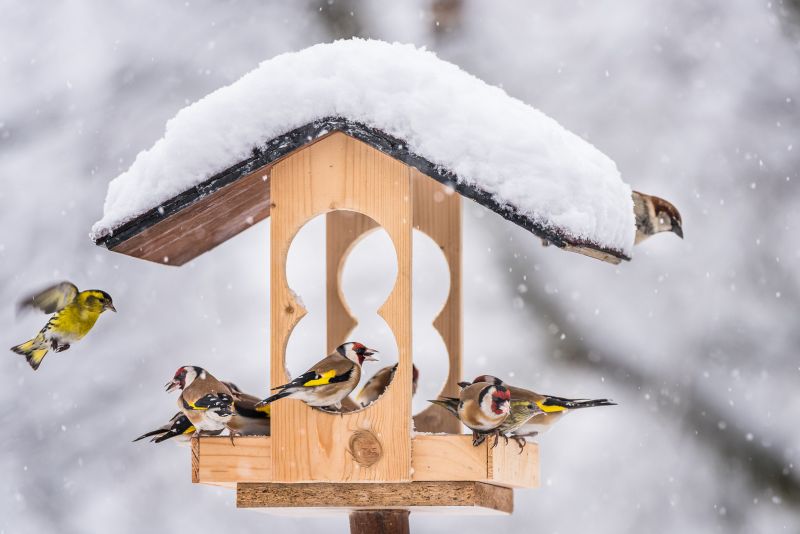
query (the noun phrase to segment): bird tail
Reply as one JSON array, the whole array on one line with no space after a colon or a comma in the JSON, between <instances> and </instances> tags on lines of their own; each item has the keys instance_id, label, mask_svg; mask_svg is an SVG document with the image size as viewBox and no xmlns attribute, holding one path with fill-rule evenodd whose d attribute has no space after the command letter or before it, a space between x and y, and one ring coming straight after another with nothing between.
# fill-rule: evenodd
<instances>
[{"instance_id":1,"label":"bird tail","mask_svg":"<svg viewBox=\"0 0 800 534\"><path fill-rule=\"evenodd\" d=\"M161 428L153 430L142 435L132 441L135 442L151 436L157 436L153 439L156 439L169 431L168 429Z\"/></svg>"},{"instance_id":2,"label":"bird tail","mask_svg":"<svg viewBox=\"0 0 800 534\"><path fill-rule=\"evenodd\" d=\"M608 399L570 399L550 396L546 396L546 399L539 405L547 412L547 407L554 407L572 410L575 409L602 406L609 406L616 405L616 403Z\"/></svg>"},{"instance_id":3,"label":"bird tail","mask_svg":"<svg viewBox=\"0 0 800 534\"><path fill-rule=\"evenodd\" d=\"M435 400L428 400L433 404L440 406L457 417L458 417L458 407L459 399L454 398L450 397L442 397Z\"/></svg>"},{"instance_id":4,"label":"bird tail","mask_svg":"<svg viewBox=\"0 0 800 534\"><path fill-rule=\"evenodd\" d=\"M39 333L36 337L26 342L11 348L13 352L20 354L26 357L26 360L33 369L37 370L48 351L48 349L43 334Z\"/></svg>"},{"instance_id":5,"label":"bird tail","mask_svg":"<svg viewBox=\"0 0 800 534\"><path fill-rule=\"evenodd\" d=\"M277 400L290 396L293 392L285 389L273 395L272 395L256 404L255 407L257 410L266 406Z\"/></svg>"}]
</instances>

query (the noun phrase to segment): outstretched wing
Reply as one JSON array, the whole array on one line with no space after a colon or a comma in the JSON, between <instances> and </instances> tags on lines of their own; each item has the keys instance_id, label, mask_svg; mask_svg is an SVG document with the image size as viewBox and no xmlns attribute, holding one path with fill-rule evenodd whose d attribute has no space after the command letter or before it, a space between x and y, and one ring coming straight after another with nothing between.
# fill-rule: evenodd
<instances>
[{"instance_id":1,"label":"outstretched wing","mask_svg":"<svg viewBox=\"0 0 800 534\"><path fill-rule=\"evenodd\" d=\"M48 314L54 313L60 310L73 301L79 292L76 286L69 282L65 281L60 283L29 296L19 302L18 309L34 308Z\"/></svg>"}]
</instances>

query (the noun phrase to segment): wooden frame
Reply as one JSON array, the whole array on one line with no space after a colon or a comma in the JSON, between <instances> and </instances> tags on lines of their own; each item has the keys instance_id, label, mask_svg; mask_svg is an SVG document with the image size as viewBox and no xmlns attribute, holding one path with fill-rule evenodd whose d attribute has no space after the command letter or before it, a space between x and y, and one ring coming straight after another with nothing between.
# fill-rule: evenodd
<instances>
[{"instance_id":1,"label":"wooden frame","mask_svg":"<svg viewBox=\"0 0 800 534\"><path fill-rule=\"evenodd\" d=\"M511 488L533 488L539 486L539 451L537 443L528 443L522 452L513 440L506 444L502 439L494 449L485 442L477 447L472 446L470 435L434 435L418 434L411 441L412 456L411 461L412 471L410 482L479 482ZM209 437L195 438L192 445L193 455L192 482L227 487L235 487L237 483L272 483L277 481L273 469L273 437Z\"/></svg>"}]
</instances>

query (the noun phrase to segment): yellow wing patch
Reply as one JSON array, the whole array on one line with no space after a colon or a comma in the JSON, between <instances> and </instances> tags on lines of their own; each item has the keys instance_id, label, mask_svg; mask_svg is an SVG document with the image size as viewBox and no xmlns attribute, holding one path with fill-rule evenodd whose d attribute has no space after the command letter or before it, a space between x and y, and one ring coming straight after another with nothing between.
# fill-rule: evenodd
<instances>
[{"instance_id":1,"label":"yellow wing patch","mask_svg":"<svg viewBox=\"0 0 800 534\"><path fill-rule=\"evenodd\" d=\"M271 415L270 411L271 413L270 405L263 405L265 406L260 406L254 409L258 412L266 413L267 417Z\"/></svg>"},{"instance_id":2,"label":"yellow wing patch","mask_svg":"<svg viewBox=\"0 0 800 534\"><path fill-rule=\"evenodd\" d=\"M564 407L555 405L546 405L541 401L535 403L546 413L552 413L559 412L568 410Z\"/></svg>"},{"instance_id":3,"label":"yellow wing patch","mask_svg":"<svg viewBox=\"0 0 800 534\"><path fill-rule=\"evenodd\" d=\"M308 387L324 385L329 384L331 380L336 376L336 370L331 370L321 374L320 378L314 379L308 381L303 384L304 387Z\"/></svg>"}]
</instances>

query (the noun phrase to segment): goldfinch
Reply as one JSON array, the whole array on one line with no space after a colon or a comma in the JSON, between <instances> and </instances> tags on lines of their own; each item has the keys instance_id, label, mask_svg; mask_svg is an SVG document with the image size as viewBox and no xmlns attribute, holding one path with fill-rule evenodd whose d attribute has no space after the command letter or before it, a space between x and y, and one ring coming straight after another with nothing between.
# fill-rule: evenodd
<instances>
[{"instance_id":1,"label":"goldfinch","mask_svg":"<svg viewBox=\"0 0 800 534\"><path fill-rule=\"evenodd\" d=\"M357 395L355 400L361 407L365 407L376 401L384 392L394 377L398 364L382 368L371 377ZM419 375L418 369L412 365L412 397L416 392Z\"/></svg>"},{"instance_id":2,"label":"goldfinch","mask_svg":"<svg viewBox=\"0 0 800 534\"><path fill-rule=\"evenodd\" d=\"M34 370L38 368L48 351L60 352L69 349L71 345L84 337L92 328L101 314L107 310L116 311L110 295L102 290L91 290L79 291L75 285L65 281L48 288L22 300L19 304L20 309L33 308L52 315L46 324L33 339L11 348L12 351L25 356L28 363Z\"/></svg>"},{"instance_id":3,"label":"goldfinch","mask_svg":"<svg viewBox=\"0 0 800 534\"><path fill-rule=\"evenodd\" d=\"M231 390L234 399L233 406L233 414L226 425L232 435L239 436L249 436L254 435L265 436L269 436L271 432L270 410L270 406L256 407L260 400L258 397L245 393L234 384L230 382L223 382Z\"/></svg>"},{"instance_id":4,"label":"goldfinch","mask_svg":"<svg viewBox=\"0 0 800 534\"><path fill-rule=\"evenodd\" d=\"M343 400L349 395L359 382L361 374L361 367L364 361L378 361L373 356L377 351L357 342L348 342L341 345L330 355L316 364L308 371L286 384L273 388L279 392L261 401L256 407L263 407L277 400L288 397L301 400L310 406L341 409Z\"/></svg>"},{"instance_id":5,"label":"goldfinch","mask_svg":"<svg viewBox=\"0 0 800 534\"><path fill-rule=\"evenodd\" d=\"M495 435L495 447L499 438L498 429L507 418L510 411L510 392L504 385L486 382L476 382L464 386L459 395L457 411L459 420L473 432L473 445L477 446L485 440L486 436Z\"/></svg>"},{"instance_id":6,"label":"goldfinch","mask_svg":"<svg viewBox=\"0 0 800 534\"><path fill-rule=\"evenodd\" d=\"M189 420L196 429L195 435L202 435L223 430L233 416L233 395L229 387L202 368L197 366L183 366L177 370L172 380L168 382L165 386L168 393L178 389L182 390L177 402L180 410Z\"/></svg>"},{"instance_id":7,"label":"goldfinch","mask_svg":"<svg viewBox=\"0 0 800 534\"><path fill-rule=\"evenodd\" d=\"M511 401L526 401L534 403L539 409L536 413L512 430L514 437L532 437L543 433L551 428L555 423L572 410L600 406L611 406L617 404L608 399L571 399L541 394L522 388L511 386L502 382L499 378L489 375L481 375L474 380L483 383L487 382L503 384L511 392ZM465 385L470 383L459 383Z\"/></svg>"},{"instance_id":8,"label":"goldfinch","mask_svg":"<svg viewBox=\"0 0 800 534\"><path fill-rule=\"evenodd\" d=\"M151 442L160 443L168 439L177 438L177 442L188 442L195 432L195 428L186 416L182 412L178 412L171 418L169 422L156 429L146 433L133 440L134 443L147 437L152 437Z\"/></svg>"},{"instance_id":9,"label":"goldfinch","mask_svg":"<svg viewBox=\"0 0 800 534\"><path fill-rule=\"evenodd\" d=\"M498 434L504 437L508 443L509 437L513 438L519 446L521 452L527 443L524 437L514 435L512 434L535 415L543 413L540 407L533 402L526 400L514 399L513 394L509 403L509 415L505 420L497 429ZM460 419L458 412L459 399L451 397L441 397L438 399L428 401L444 408L456 417Z\"/></svg>"},{"instance_id":10,"label":"goldfinch","mask_svg":"<svg viewBox=\"0 0 800 534\"><path fill-rule=\"evenodd\" d=\"M655 234L666 231L670 231L683 238L682 222L680 213L674 205L662 198L633 191L634 210L636 227L635 245Z\"/></svg>"}]
</instances>

